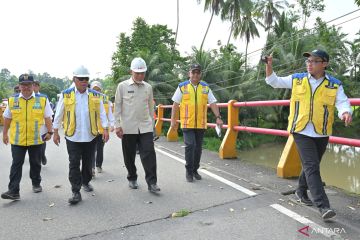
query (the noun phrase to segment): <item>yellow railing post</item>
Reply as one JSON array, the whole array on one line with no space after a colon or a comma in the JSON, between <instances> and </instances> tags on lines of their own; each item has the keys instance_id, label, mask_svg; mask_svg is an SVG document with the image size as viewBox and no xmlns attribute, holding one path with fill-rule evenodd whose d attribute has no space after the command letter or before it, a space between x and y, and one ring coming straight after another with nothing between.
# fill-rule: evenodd
<instances>
[{"instance_id":1,"label":"yellow railing post","mask_svg":"<svg viewBox=\"0 0 360 240\"><path fill-rule=\"evenodd\" d=\"M298 153L294 139L292 134L289 135L289 136L286 144L283 151L277 167L277 176L283 178L298 177L302 168L299 154Z\"/></svg>"},{"instance_id":2,"label":"yellow railing post","mask_svg":"<svg viewBox=\"0 0 360 240\"><path fill-rule=\"evenodd\" d=\"M167 141L172 142L178 141L178 128L179 124L177 121L175 128L173 129L174 128L169 128L167 135ZM175 114L175 119L179 120L179 109Z\"/></svg>"},{"instance_id":3,"label":"yellow railing post","mask_svg":"<svg viewBox=\"0 0 360 240\"><path fill-rule=\"evenodd\" d=\"M221 145L219 149L219 157L223 159L230 158L237 158L236 143L238 132L233 129L233 127L239 125L239 108L233 106L233 104L237 101L235 100L230 100L228 103L228 128L224 137Z\"/></svg>"},{"instance_id":4,"label":"yellow railing post","mask_svg":"<svg viewBox=\"0 0 360 240\"><path fill-rule=\"evenodd\" d=\"M157 120L155 126L155 130L156 136L160 136L162 132L163 121L162 119L164 115L164 109L160 103L158 106Z\"/></svg>"}]
</instances>

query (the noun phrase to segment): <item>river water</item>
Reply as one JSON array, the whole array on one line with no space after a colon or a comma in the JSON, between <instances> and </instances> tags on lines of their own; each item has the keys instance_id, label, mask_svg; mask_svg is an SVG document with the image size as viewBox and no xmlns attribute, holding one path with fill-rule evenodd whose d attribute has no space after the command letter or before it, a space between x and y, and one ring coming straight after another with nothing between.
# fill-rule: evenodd
<instances>
[{"instance_id":1,"label":"river water","mask_svg":"<svg viewBox=\"0 0 360 240\"><path fill-rule=\"evenodd\" d=\"M328 185L336 186L337 187L353 193L360 194L360 148L341 145L329 144L322 160L320 168L323 181ZM262 165L273 168L276 175L276 168L285 144L266 144L254 149L244 151L240 151L238 155L239 159L260 165Z\"/></svg>"}]
</instances>

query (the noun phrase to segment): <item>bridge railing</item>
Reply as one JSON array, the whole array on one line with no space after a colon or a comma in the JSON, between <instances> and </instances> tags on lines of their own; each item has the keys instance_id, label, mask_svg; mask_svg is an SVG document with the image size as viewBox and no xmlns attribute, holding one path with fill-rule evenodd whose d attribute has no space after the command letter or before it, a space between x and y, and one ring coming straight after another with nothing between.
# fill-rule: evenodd
<instances>
[{"instance_id":1,"label":"bridge railing","mask_svg":"<svg viewBox=\"0 0 360 240\"><path fill-rule=\"evenodd\" d=\"M217 104L219 108L227 108L227 125L223 125L222 129L227 129L224 137L219 149L219 157L223 159L233 158L237 158L236 143L239 131L251 132L252 133L267 134L288 137L288 139L278 165L277 170L278 177L291 177L298 176L301 170L301 166L298 153L291 134L284 130L261 128L251 127L239 125L239 112L241 107L254 107L277 106L289 106L290 100L250 101L252 102L238 102L234 100L231 100L227 103L219 103ZM170 118L164 118L164 109L172 109L172 105L158 105L158 116L156 124L156 134L160 135L162 131L163 122L171 122ZM330 136L329 141L330 143L334 143L358 147L360 147L360 139L356 139ZM177 120L177 124L175 128L169 128L167 135L167 141L178 141L178 128L179 120ZM354 98L349 100L352 106L360 106L360 98ZM208 123L207 126L213 128L217 125L214 123ZM179 111L176 114L176 119L179 119Z\"/></svg>"}]
</instances>

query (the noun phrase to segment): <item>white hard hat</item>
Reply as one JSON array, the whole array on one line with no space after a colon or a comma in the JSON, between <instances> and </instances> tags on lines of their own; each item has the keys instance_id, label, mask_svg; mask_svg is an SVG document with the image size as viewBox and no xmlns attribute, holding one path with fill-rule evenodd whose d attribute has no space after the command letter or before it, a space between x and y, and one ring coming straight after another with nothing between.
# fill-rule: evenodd
<instances>
[{"instance_id":1,"label":"white hard hat","mask_svg":"<svg viewBox=\"0 0 360 240\"><path fill-rule=\"evenodd\" d=\"M147 67L145 62L142 58L138 57L132 60L130 69L135 72L145 72L147 71Z\"/></svg>"},{"instance_id":2,"label":"white hard hat","mask_svg":"<svg viewBox=\"0 0 360 240\"><path fill-rule=\"evenodd\" d=\"M93 81L92 83L91 81L90 88L93 89L95 87L97 87L101 89L102 89L102 86L100 82L98 81Z\"/></svg>"},{"instance_id":3,"label":"white hard hat","mask_svg":"<svg viewBox=\"0 0 360 240\"><path fill-rule=\"evenodd\" d=\"M87 68L85 68L82 64L81 66L74 70L73 75L75 77L90 77L90 74Z\"/></svg>"}]
</instances>

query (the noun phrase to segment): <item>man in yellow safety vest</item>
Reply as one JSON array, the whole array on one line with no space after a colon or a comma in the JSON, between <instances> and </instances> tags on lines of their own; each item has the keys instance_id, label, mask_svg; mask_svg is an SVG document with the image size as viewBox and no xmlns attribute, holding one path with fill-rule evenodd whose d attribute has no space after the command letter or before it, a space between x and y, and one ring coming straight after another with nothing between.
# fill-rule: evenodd
<instances>
[{"instance_id":1,"label":"man in yellow safety vest","mask_svg":"<svg viewBox=\"0 0 360 240\"><path fill-rule=\"evenodd\" d=\"M266 73L266 83L275 88L285 88L292 89L290 104L290 109L288 131L292 134L300 156L302 164L302 171L299 178L299 184L295 194L297 201L310 206L314 204L319 210L322 218L325 220L332 218L336 215L335 211L331 209L329 201L322 184L322 180L320 174L320 162L328 144L329 137L332 133L332 127L334 120L335 107L337 108L339 118L343 120L347 126L352 120L352 110L348 99L344 92L342 82L325 72L329 62L329 55L323 50L317 49L311 52L306 52L302 55L306 58L307 73L296 73L286 77L278 77L272 69L272 56L267 56ZM312 202L306 193L309 188L312 198Z\"/></svg>"},{"instance_id":2,"label":"man in yellow safety vest","mask_svg":"<svg viewBox=\"0 0 360 240\"><path fill-rule=\"evenodd\" d=\"M20 183L22 175L22 168L27 151L29 155L30 169L30 176L32 183L33 192L36 193L42 192L40 171L41 173L41 147L44 141L50 140L53 133L51 120L52 112L49 102L46 96L41 94L34 94L33 87L34 80L33 76L26 74L22 74L19 78L19 83L20 93L15 94L9 98L9 103L5 110L4 115L3 143L8 144L10 141L13 161L10 172L10 181L8 187L8 191L1 194L2 199L16 200L20 199ZM40 135L40 129L45 123L47 131L44 135ZM7 135L10 129L10 137Z\"/></svg>"},{"instance_id":3,"label":"man in yellow safety vest","mask_svg":"<svg viewBox=\"0 0 360 240\"><path fill-rule=\"evenodd\" d=\"M69 178L72 189L72 197L67 201L71 204L76 204L82 200L80 192L81 186L85 192L90 192L94 190L90 182L92 178L92 172L91 157L94 153L96 140L95 139L99 132L99 124L103 129L103 141L107 142L109 138L108 129L108 123L105 110L103 103L101 94L88 88L90 75L88 69L83 66L81 66L74 71L73 76L74 87L64 90L61 95L58 103L54 120L54 135L53 140L56 145L60 144L59 128L63 123L69 160ZM80 160L81 162L81 171L80 168Z\"/></svg>"},{"instance_id":4,"label":"man in yellow safety vest","mask_svg":"<svg viewBox=\"0 0 360 240\"><path fill-rule=\"evenodd\" d=\"M202 150L203 137L207 126L207 104L209 103L212 111L216 117L216 124L221 127L223 123L218 107L216 104L217 101L207 83L201 80L201 66L198 64L192 64L189 73L189 80L180 83L172 98L174 102L172 107L171 120L171 128L175 130L176 124L176 118L175 120L176 112L180 109L180 122L183 133L185 146L186 174L186 180L189 182L193 182L193 177L197 180L201 180L201 176L198 172Z\"/></svg>"}]
</instances>

